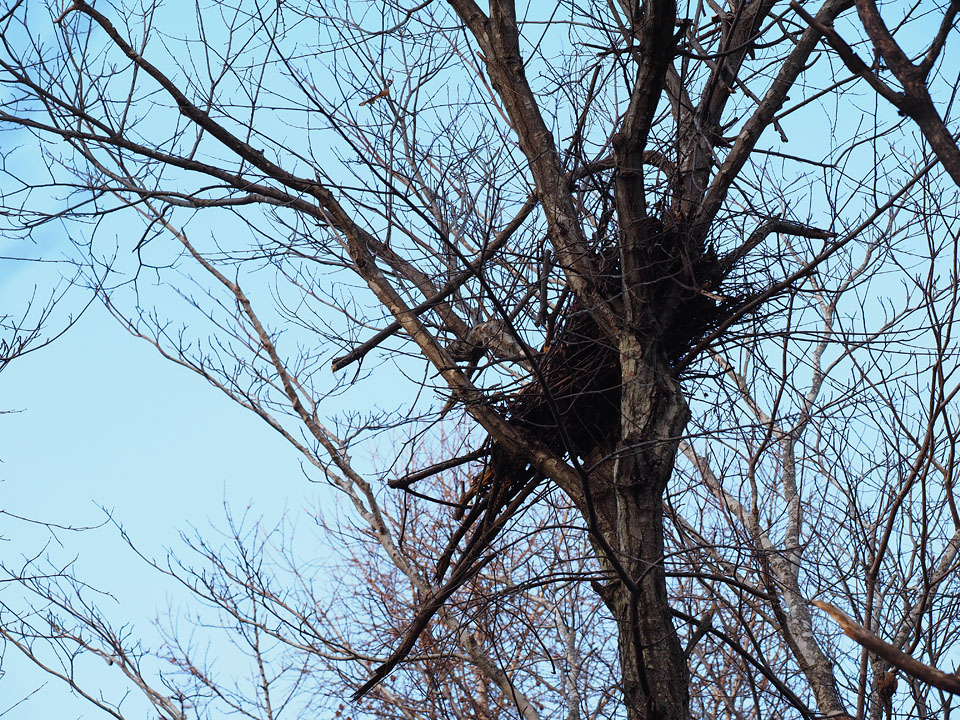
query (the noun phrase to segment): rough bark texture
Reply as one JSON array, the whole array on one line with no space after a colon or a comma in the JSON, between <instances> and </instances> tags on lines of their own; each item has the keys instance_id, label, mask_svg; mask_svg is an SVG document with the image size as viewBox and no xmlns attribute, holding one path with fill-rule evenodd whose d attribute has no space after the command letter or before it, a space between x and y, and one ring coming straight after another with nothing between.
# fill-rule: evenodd
<instances>
[{"instance_id":1,"label":"rough bark texture","mask_svg":"<svg viewBox=\"0 0 960 720\"><path fill-rule=\"evenodd\" d=\"M605 599L620 628L619 644L625 704L630 719L689 718L688 672L685 658L673 624L667 599L663 559L664 537L662 507L663 493L672 471L679 437L689 417L687 407L678 386L644 357L639 342L625 334L621 344L621 362L624 385L622 391L622 439L613 463L613 501L601 505L601 514L609 525L615 527L618 558L633 585L621 580L612 587Z\"/></svg>"}]
</instances>

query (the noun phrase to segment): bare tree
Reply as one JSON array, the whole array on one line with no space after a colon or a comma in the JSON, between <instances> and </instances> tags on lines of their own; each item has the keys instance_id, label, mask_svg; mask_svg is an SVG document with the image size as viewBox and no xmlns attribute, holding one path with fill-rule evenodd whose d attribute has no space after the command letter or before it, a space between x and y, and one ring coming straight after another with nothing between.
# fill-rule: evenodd
<instances>
[{"instance_id":1,"label":"bare tree","mask_svg":"<svg viewBox=\"0 0 960 720\"><path fill-rule=\"evenodd\" d=\"M772 2L567 2L520 9L505 0L398 3L210 3L185 24L182 7L74 2L44 9L20 0L2 12L3 125L32 132L66 201L48 214L76 224L87 280L124 327L260 416L345 497L356 527L323 526L344 545L350 584L327 613L313 571L289 556L290 590L263 568L277 546L233 524L233 551L194 540L198 564L162 567L231 621L257 671L249 686L230 688L173 634L169 658L183 678L160 690L110 623L69 584L29 584L60 612L43 619L11 610L0 633L41 664L50 639L65 659L82 650L113 662L164 717L186 717L219 707L272 719L297 696L305 709L324 695L304 678L335 673L371 713L392 717L857 717L949 715L950 695L935 695L921 671L895 684L886 645L930 668L948 663L958 627L960 520L954 496L956 361L953 332L958 299L957 148L949 117L958 80L942 73L958 5L922 3L884 20L874 3L826 0L817 7ZM809 601L846 608L864 634L850 639ZM6 209L11 228L30 229L45 206L25 202ZM861 40L878 52L872 67L855 54ZM89 699L120 718L122 710L88 691ZM379 392L399 408L368 402Z\"/></svg>"}]
</instances>

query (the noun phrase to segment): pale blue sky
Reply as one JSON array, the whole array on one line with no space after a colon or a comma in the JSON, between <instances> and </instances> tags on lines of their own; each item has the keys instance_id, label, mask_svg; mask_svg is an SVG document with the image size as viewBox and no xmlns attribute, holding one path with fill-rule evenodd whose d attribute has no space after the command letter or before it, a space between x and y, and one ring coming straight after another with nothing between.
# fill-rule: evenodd
<instances>
[{"instance_id":1,"label":"pale blue sky","mask_svg":"<svg viewBox=\"0 0 960 720\"><path fill-rule=\"evenodd\" d=\"M239 513L249 504L269 523L276 522L287 508L299 513L328 492L303 478L295 452L261 421L202 380L162 359L152 348L126 334L100 306L93 306L74 328L54 344L11 364L0 376L0 405L22 411L0 415L0 506L8 512L43 521L73 525L102 523L106 507L146 553L159 557L179 544L178 532L224 524L223 498ZM133 621L150 641L152 618L177 598L177 592L123 545L116 529L109 526L88 533L59 532L63 547L51 542L46 551L58 562L77 557L77 574L90 583L115 594L118 603L102 600L118 624ZM0 681L0 716L5 720L99 716L89 705L70 702L54 681L28 669L9 652ZM4 518L0 523L0 560L14 567L22 557L42 550L49 536L31 525ZM20 696L46 680L45 688L8 714L1 714Z\"/></svg>"}]
</instances>

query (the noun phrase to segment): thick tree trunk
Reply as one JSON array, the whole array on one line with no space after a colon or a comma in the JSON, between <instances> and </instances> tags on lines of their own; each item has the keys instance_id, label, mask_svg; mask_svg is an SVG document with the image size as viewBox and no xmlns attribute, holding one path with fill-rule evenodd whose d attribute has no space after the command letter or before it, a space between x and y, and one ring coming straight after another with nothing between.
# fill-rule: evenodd
<instances>
[{"instance_id":1,"label":"thick tree trunk","mask_svg":"<svg viewBox=\"0 0 960 720\"><path fill-rule=\"evenodd\" d=\"M599 526L605 533L614 552L601 552L601 563L615 580L603 589L604 600L618 624L623 694L629 720L687 720L689 716L689 673L668 605L664 563L663 494L674 465L680 435L690 415L677 383L657 370L655 362L643 358L640 346L631 336L620 341L623 384L621 399L621 441L618 449L600 484L610 484L596 504Z\"/></svg>"},{"instance_id":2,"label":"thick tree trunk","mask_svg":"<svg viewBox=\"0 0 960 720\"><path fill-rule=\"evenodd\" d=\"M622 690L629 720L687 720L689 713L688 669L668 608L663 562L663 523L659 494L638 492L631 498L623 497L618 504L623 525L629 525L630 547L625 548L623 565L635 582L635 588L631 589L621 582L616 585L607 603L617 622L619 631L618 642L622 676Z\"/></svg>"}]
</instances>

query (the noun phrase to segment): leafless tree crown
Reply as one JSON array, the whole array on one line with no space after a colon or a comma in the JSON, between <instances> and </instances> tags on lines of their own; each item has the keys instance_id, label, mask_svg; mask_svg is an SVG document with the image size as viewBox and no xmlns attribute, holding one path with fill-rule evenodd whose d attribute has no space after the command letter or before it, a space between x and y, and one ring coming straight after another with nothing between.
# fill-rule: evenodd
<instances>
[{"instance_id":1,"label":"leafless tree crown","mask_svg":"<svg viewBox=\"0 0 960 720\"><path fill-rule=\"evenodd\" d=\"M124 705L78 678L74 658L100 656L164 718L327 714L410 718L812 718L949 717L956 691L960 525L952 473L958 430L954 320L958 309L960 152L955 134L957 0L878 5L873 0L566 2L262 2L150 3L5 1L0 7L0 127L12 150L3 169L1 232L29 241L54 224L70 229L79 276L125 328L264 419L344 501L316 515L339 565L317 570L286 534L230 518L227 547L197 537L156 571L180 581L219 620L208 622L245 649L252 679L230 683L176 630L154 657L134 643L67 572L44 579L22 568L7 571L33 601L0 606L0 637L112 716L126 718Z\"/></svg>"}]
</instances>

